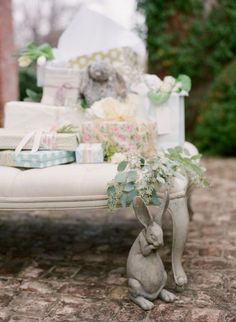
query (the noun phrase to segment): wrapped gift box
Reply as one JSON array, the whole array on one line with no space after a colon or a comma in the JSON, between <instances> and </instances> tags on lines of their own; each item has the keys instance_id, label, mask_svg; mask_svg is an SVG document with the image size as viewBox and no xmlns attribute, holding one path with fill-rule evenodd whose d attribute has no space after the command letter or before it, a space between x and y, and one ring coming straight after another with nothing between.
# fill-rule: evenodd
<instances>
[{"instance_id":1,"label":"wrapped gift box","mask_svg":"<svg viewBox=\"0 0 236 322\"><path fill-rule=\"evenodd\" d=\"M135 51L128 47L123 47L119 48L115 48L105 51L95 52L91 54L79 56L69 61L68 66L62 66L54 64L50 62L43 66L39 66L37 72L37 84L43 87L43 96L41 102L43 104L61 106L74 106L78 105L79 89L81 82L81 78L83 73L91 63L102 60L106 61L113 65L117 71L125 80L128 86L139 77L143 69L140 59Z\"/></svg>"},{"instance_id":2,"label":"wrapped gift box","mask_svg":"<svg viewBox=\"0 0 236 322\"><path fill-rule=\"evenodd\" d=\"M153 122L120 122L98 121L92 122L85 122L80 125L80 141L84 143L108 143L116 147L118 152L132 152L140 154L146 157L151 155L155 153L156 149L155 145L156 133L156 124Z\"/></svg>"},{"instance_id":3,"label":"wrapped gift box","mask_svg":"<svg viewBox=\"0 0 236 322\"><path fill-rule=\"evenodd\" d=\"M85 112L80 108L74 108L59 106L50 106L44 105L40 103L28 102L21 102L13 101L7 103L4 110L5 114L4 127L9 130L16 130L26 132L35 130L43 128L50 128L58 124L71 123L77 125L85 120Z\"/></svg>"},{"instance_id":4,"label":"wrapped gift box","mask_svg":"<svg viewBox=\"0 0 236 322\"><path fill-rule=\"evenodd\" d=\"M132 48L126 47L122 47L118 48L114 48L104 51L93 52L92 54L82 55L74 58L70 60L71 67L77 68L82 71L86 69L92 62L103 60L108 62L116 68L117 72L119 72L124 78L128 85L132 83L143 71L143 66L138 55Z\"/></svg>"},{"instance_id":5,"label":"wrapped gift box","mask_svg":"<svg viewBox=\"0 0 236 322\"><path fill-rule=\"evenodd\" d=\"M43 80L40 80L43 85L43 96L41 100L42 104L50 105L63 106L76 106L78 103L79 90L80 78L80 72L77 68L61 67L50 66L46 65L43 74Z\"/></svg>"},{"instance_id":6,"label":"wrapped gift box","mask_svg":"<svg viewBox=\"0 0 236 322\"><path fill-rule=\"evenodd\" d=\"M104 159L104 155L102 145L103 144L97 143L92 144L88 143L82 143L77 147L76 152L76 162L80 164L81 163L103 163Z\"/></svg>"},{"instance_id":7,"label":"wrapped gift box","mask_svg":"<svg viewBox=\"0 0 236 322\"><path fill-rule=\"evenodd\" d=\"M88 1L84 1L74 18L63 33L59 39L55 57L70 63L74 67L78 68L83 71L93 62L99 60L104 60L111 63L125 79L129 85L145 68L146 53L145 46L143 42L134 31L132 31L120 24L120 20L113 19L116 6L121 6L114 0L110 8L102 1L97 1L96 5ZM123 16L128 15L127 5Z\"/></svg>"},{"instance_id":8,"label":"wrapped gift box","mask_svg":"<svg viewBox=\"0 0 236 322\"><path fill-rule=\"evenodd\" d=\"M184 99L184 95L173 93L166 102L158 106L153 106L150 102L150 109L149 111L151 120L156 121L158 134L156 142L157 146L157 149L164 149L171 148L177 146L183 146L185 141L185 118Z\"/></svg>"},{"instance_id":9,"label":"wrapped gift box","mask_svg":"<svg viewBox=\"0 0 236 322\"><path fill-rule=\"evenodd\" d=\"M137 106L138 106L137 115L141 116L143 120L148 120L156 123L157 127L157 131L156 146L158 150L163 149L172 148L178 146L183 146L185 139L185 116L184 99L186 95L176 93L172 93L166 102L165 102L160 105L156 105L152 104L146 95L139 95Z\"/></svg>"},{"instance_id":10,"label":"wrapped gift box","mask_svg":"<svg viewBox=\"0 0 236 322\"><path fill-rule=\"evenodd\" d=\"M0 151L0 166L7 166L27 168L42 168L49 167L62 164L70 163L75 161L75 153L70 151L38 151L34 153L27 151L21 151L18 155L13 151Z\"/></svg>"},{"instance_id":11,"label":"wrapped gift box","mask_svg":"<svg viewBox=\"0 0 236 322\"><path fill-rule=\"evenodd\" d=\"M49 133L48 135L42 135L39 147L39 149L46 150L56 150L71 151L75 151L78 145L79 140L77 134L63 134L65 133L57 134L53 134ZM21 142L23 138L28 134L26 133L21 133L14 131L9 131L5 129L0 129L0 150L15 150ZM24 144L23 150L32 150L34 143L34 136L33 136L25 146Z\"/></svg>"}]
</instances>

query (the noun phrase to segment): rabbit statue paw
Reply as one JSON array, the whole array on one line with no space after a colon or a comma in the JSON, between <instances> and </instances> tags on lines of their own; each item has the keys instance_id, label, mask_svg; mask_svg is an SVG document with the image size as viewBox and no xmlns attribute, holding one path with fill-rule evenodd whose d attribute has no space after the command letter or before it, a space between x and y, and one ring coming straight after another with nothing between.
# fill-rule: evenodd
<instances>
[{"instance_id":1,"label":"rabbit statue paw","mask_svg":"<svg viewBox=\"0 0 236 322\"><path fill-rule=\"evenodd\" d=\"M158 253L158 249L163 243L163 232L161 227L153 219L141 197L136 197L133 204L134 209L136 216L144 227L136 239L129 252L127 263L128 286L130 299L144 310L151 310L154 305L152 301L158 297L165 302L172 302L177 298L174 294L164 289L167 279L167 275L161 259ZM164 208L162 212L162 217L168 206L169 199L166 197Z\"/></svg>"}]
</instances>

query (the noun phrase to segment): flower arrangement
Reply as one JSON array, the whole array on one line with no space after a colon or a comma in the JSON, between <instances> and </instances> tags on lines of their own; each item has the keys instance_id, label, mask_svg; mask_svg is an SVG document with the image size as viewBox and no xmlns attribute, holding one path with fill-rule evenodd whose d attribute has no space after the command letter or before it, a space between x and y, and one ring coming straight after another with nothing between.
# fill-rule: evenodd
<instances>
[{"instance_id":1,"label":"flower arrangement","mask_svg":"<svg viewBox=\"0 0 236 322\"><path fill-rule=\"evenodd\" d=\"M23 49L18 60L19 66L24 68L30 66L33 62L37 62L38 65L41 66L45 64L47 60L51 60L55 57L54 56L52 48L49 44L45 43L39 46L38 46L34 43L32 42L27 45L25 49Z\"/></svg>"},{"instance_id":2,"label":"flower arrangement","mask_svg":"<svg viewBox=\"0 0 236 322\"><path fill-rule=\"evenodd\" d=\"M137 94L147 96L150 101L156 106L160 105L167 101L169 97L172 93L181 93L187 95L191 89L191 78L186 75L182 74L175 78L171 76L166 76L162 81L158 76L154 75L147 74L142 77L141 82L132 86L131 90Z\"/></svg>"},{"instance_id":3,"label":"flower arrangement","mask_svg":"<svg viewBox=\"0 0 236 322\"><path fill-rule=\"evenodd\" d=\"M145 203L157 205L159 204L159 199L156 193L157 186L166 185L170 185L173 178L179 174L190 177L193 182L198 185L205 186L208 184L206 179L204 176L205 168L199 163L201 156L199 154L192 156L189 155L188 151L180 147L175 147L177 148L170 149L149 159L145 159L137 155L127 156L118 166L118 172L114 179L109 184L107 189L108 201L108 207L112 210L116 209L120 204L123 207L128 206L131 204L135 196L141 196Z\"/></svg>"}]
</instances>

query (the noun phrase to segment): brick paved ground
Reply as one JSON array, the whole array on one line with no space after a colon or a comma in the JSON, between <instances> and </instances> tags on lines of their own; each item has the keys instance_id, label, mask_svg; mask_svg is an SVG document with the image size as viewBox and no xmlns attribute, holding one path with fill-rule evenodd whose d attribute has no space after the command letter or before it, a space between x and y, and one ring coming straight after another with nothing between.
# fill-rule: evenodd
<instances>
[{"instance_id":1,"label":"brick paved ground","mask_svg":"<svg viewBox=\"0 0 236 322\"><path fill-rule=\"evenodd\" d=\"M139 231L140 227L135 220L132 212L121 213L111 216L99 212L62 214L53 212L54 218L47 213L41 214L35 212L30 214L20 213L11 215L3 214L0 223L0 321L34 322L39 321L51 322L88 321L93 322L124 321L158 321L209 322L236 321L236 246L236 159L209 159L204 161L208 168L208 174L213 185L209 191L195 191L193 203L195 215L190 227L189 236L184 257L184 265L189 278L189 284L183 292L177 294L179 299L173 304L165 304L158 300L154 309L148 313L141 310L127 299L126 277L124 269L129 248ZM168 230L165 247L162 252L165 257L166 268L170 271L170 230ZM169 287L173 286L171 273L169 275Z\"/></svg>"}]
</instances>

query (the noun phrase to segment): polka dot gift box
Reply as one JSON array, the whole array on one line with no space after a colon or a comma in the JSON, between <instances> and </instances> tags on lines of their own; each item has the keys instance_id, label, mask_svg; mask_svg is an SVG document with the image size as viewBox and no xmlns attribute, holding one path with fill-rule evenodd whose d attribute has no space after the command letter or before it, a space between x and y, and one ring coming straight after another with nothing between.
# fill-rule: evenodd
<instances>
[{"instance_id":1,"label":"polka dot gift box","mask_svg":"<svg viewBox=\"0 0 236 322\"><path fill-rule=\"evenodd\" d=\"M62 164L70 163L75 161L75 153L71 151L38 151L33 153L30 151L22 151L16 155L15 151L6 150L4 151L0 151L0 166L20 167L23 168L44 168Z\"/></svg>"}]
</instances>

